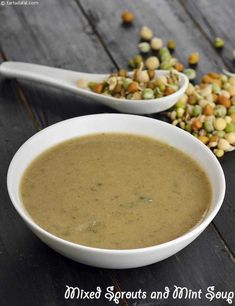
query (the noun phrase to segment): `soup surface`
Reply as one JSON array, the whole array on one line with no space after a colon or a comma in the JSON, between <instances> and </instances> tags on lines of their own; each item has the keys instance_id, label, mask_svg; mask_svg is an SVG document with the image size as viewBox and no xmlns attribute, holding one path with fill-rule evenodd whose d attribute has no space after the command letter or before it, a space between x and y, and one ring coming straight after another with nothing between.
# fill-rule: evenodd
<instances>
[{"instance_id":1,"label":"soup surface","mask_svg":"<svg viewBox=\"0 0 235 306\"><path fill-rule=\"evenodd\" d=\"M166 144L146 137L124 134L106 133L73 139L59 144L46 151L36 158L26 170L23 176L20 187L21 197L26 209L36 223L49 232L64 239L77 243L93 247L119 249L136 248L151 246L172 240L188 231L199 222L208 209L211 201L211 191L210 184L206 175L203 171L189 156Z\"/></svg>"}]
</instances>

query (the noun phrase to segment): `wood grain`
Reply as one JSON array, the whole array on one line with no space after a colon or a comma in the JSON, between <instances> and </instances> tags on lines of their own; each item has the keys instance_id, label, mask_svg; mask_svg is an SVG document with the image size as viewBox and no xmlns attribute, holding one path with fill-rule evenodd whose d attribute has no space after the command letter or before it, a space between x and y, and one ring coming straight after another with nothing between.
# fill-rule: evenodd
<instances>
[{"instance_id":1,"label":"wood grain","mask_svg":"<svg viewBox=\"0 0 235 306\"><path fill-rule=\"evenodd\" d=\"M43 127L66 118L100 112L113 112L111 109L46 86L20 81L18 86L14 81L0 81L0 159L2 163L0 169L0 190L1 194L0 217L0 302L2 306L29 305L112 305L103 298L99 301L85 300L65 301L63 297L65 285L78 286L86 290L94 290L100 285L104 291L107 286L115 286L116 290L137 290L141 288L148 291L161 289L165 286L182 285L195 290L201 288L205 290L207 286L215 285L218 290L235 290L235 276L233 255L230 251L234 251L234 181L234 153L227 154L222 162L227 181L226 199L222 208L215 220L216 230L212 225L191 245L176 255L164 261L144 268L116 271L94 268L79 264L67 259L51 250L42 243L29 231L13 208L8 197L5 182L8 164L17 148L30 136L36 132L38 123ZM157 36L163 37L165 42L169 38L175 38L177 42L176 55L185 63L189 52L198 51L203 55L198 70L199 76L210 70L219 71L224 64L229 65L227 53L219 54L213 48L211 42L214 35L209 29L217 26L204 1L189 1L184 5L182 1L148 0L139 1L121 0L117 1L91 0L71 1L41 0L38 6L17 6L0 7L0 44L6 59L29 62L89 72L107 72L126 65L128 59L137 53L138 33L141 25L147 25L153 28ZM126 7L134 11L137 19L132 27L123 27L120 22L120 14ZM137 301L138 305L200 305L195 301L152 301ZM229 5L219 5L219 0L212 0L217 3L215 10L223 9L223 24L232 27L232 19L224 20ZM200 25L208 16L210 26L203 30ZM123 299L120 305L132 305L136 302ZM212 305L228 305L220 300ZM218 26L224 31L223 25ZM193 13L196 8L195 19Z\"/></svg>"},{"instance_id":2,"label":"wood grain","mask_svg":"<svg viewBox=\"0 0 235 306\"><path fill-rule=\"evenodd\" d=\"M93 32L87 21L82 14L76 3L72 1L68 2L53 0L49 2L44 0L37 6L11 6L0 9L0 20L5 20L0 29L0 34L2 49L8 60L22 61L88 72L108 72L114 69L112 61L109 58L99 40ZM74 95L65 93L61 90L54 89L47 86L39 85L32 86L30 82L26 82L20 81L22 91L43 127L66 118L92 113L112 111L109 108L84 99L79 99Z\"/></svg>"},{"instance_id":3,"label":"wood grain","mask_svg":"<svg viewBox=\"0 0 235 306\"><path fill-rule=\"evenodd\" d=\"M231 24L234 20L235 2L232 0L227 0L222 4L220 0L209 1L205 1L201 0L197 1L184 0L180 0L182 5L193 20L197 26L206 37L213 47L215 37L219 37L223 38L225 42L225 46L219 53L226 67L232 71L235 71L235 62L233 56L233 52L235 48L234 42L235 38L235 34L231 28Z\"/></svg>"},{"instance_id":4,"label":"wood grain","mask_svg":"<svg viewBox=\"0 0 235 306\"><path fill-rule=\"evenodd\" d=\"M176 1L165 1L161 0L155 1L146 0L140 1L110 1L109 4L104 0L93 1L91 0L78 0L90 21L106 45L115 61L121 67L125 66L128 60L138 53L139 33L141 26L145 25L150 27L154 32L156 36L162 38L166 45L167 40L172 38L176 40L177 46L175 55L187 66L187 57L192 52L198 51L201 55L201 60L197 70L199 76L208 71L214 70L217 71L223 66L223 62L217 53L185 11L185 9ZM124 9L129 9L135 14L136 19L132 27L124 27L121 23L120 15Z\"/></svg>"}]
</instances>

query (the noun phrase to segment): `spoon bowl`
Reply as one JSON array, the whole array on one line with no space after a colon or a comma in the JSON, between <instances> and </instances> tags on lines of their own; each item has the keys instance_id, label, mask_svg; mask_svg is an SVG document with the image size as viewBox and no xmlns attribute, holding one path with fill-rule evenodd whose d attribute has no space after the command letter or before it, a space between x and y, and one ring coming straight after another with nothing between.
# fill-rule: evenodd
<instances>
[{"instance_id":1,"label":"spoon bowl","mask_svg":"<svg viewBox=\"0 0 235 306\"><path fill-rule=\"evenodd\" d=\"M33 64L17 62L3 62L0 66L0 74L6 77L12 77L25 79L35 81L73 92L81 97L85 97L103 104L121 112L136 114L150 114L160 112L168 109L174 105L180 98L186 90L189 82L187 76L181 73L177 73L179 76L179 80L180 88L173 94L159 98L147 100L132 100L116 98L102 94L98 94L88 89L77 88L76 81L83 78L89 82L101 82L109 76L108 74L92 74L79 72L56 68ZM157 70L157 75L168 75L170 71L164 70Z\"/></svg>"}]
</instances>

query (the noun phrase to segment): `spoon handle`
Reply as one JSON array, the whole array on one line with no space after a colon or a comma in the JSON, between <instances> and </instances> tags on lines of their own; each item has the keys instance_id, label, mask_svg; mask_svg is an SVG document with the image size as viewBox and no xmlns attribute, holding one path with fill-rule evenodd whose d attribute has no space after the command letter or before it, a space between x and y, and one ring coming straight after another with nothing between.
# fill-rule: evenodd
<instances>
[{"instance_id":1,"label":"spoon handle","mask_svg":"<svg viewBox=\"0 0 235 306\"><path fill-rule=\"evenodd\" d=\"M21 62L14 62L8 61L10 62L3 62L0 66L0 74L6 77L23 78L21 79L31 80L46 84L51 85L62 88L65 88L66 86L70 86L75 83L77 79L82 78L91 79L91 74L77 72L63 69L34 64L25 63Z\"/></svg>"}]
</instances>

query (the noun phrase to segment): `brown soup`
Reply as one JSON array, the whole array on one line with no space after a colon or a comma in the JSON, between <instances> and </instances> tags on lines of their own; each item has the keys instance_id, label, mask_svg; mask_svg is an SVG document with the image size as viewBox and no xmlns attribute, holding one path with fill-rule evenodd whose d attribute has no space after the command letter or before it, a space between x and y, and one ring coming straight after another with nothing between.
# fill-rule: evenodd
<instances>
[{"instance_id":1,"label":"brown soup","mask_svg":"<svg viewBox=\"0 0 235 306\"><path fill-rule=\"evenodd\" d=\"M155 245L169 241L182 235L195 226L207 212L211 201L211 189L209 181L205 173L190 157L178 150L166 144L147 137L124 134L106 133L73 139L54 146L37 157L26 170L23 176L20 187L21 197L26 209L36 223L49 232L57 236L75 243L99 248L122 249L142 248Z\"/></svg>"}]
</instances>

